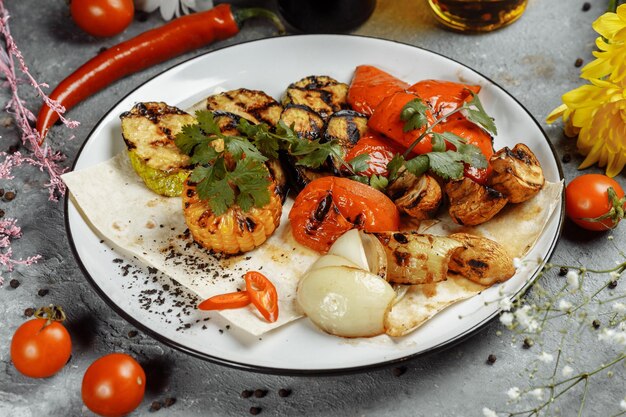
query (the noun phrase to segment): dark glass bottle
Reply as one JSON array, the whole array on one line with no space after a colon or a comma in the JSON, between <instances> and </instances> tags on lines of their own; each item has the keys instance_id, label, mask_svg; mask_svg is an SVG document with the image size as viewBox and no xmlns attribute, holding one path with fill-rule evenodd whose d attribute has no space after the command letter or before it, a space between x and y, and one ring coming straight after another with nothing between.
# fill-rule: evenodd
<instances>
[{"instance_id":1,"label":"dark glass bottle","mask_svg":"<svg viewBox=\"0 0 626 417\"><path fill-rule=\"evenodd\" d=\"M376 0L278 0L278 5L280 13L289 24L300 31L310 33L336 33L349 31L356 28L366 21L374 11L376 4Z\"/></svg>"}]
</instances>

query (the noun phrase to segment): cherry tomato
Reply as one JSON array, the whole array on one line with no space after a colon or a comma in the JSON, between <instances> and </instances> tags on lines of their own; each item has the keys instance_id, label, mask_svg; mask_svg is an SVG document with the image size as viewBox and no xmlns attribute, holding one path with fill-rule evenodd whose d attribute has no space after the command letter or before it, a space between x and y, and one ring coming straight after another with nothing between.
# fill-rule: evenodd
<instances>
[{"instance_id":1,"label":"cherry tomato","mask_svg":"<svg viewBox=\"0 0 626 417\"><path fill-rule=\"evenodd\" d=\"M247 306L251 301L247 291L236 292L216 295L205 300L198 305L198 309L203 310L215 310L234 309Z\"/></svg>"},{"instance_id":2,"label":"cherry tomato","mask_svg":"<svg viewBox=\"0 0 626 417\"><path fill-rule=\"evenodd\" d=\"M70 358L72 345L70 335L64 326L59 321L50 321L45 318L36 318L26 322L19 327L14 334L11 343L11 358L16 369L24 375L35 378L43 378L52 376L62 369Z\"/></svg>"},{"instance_id":3,"label":"cherry tomato","mask_svg":"<svg viewBox=\"0 0 626 417\"><path fill-rule=\"evenodd\" d=\"M278 295L275 287L269 279L259 272L255 271L250 271L245 274L246 289L251 301L268 322L275 322L278 318Z\"/></svg>"},{"instance_id":4,"label":"cherry tomato","mask_svg":"<svg viewBox=\"0 0 626 417\"><path fill-rule=\"evenodd\" d=\"M71 0L70 7L71 16L75 23L83 30L91 35L101 37L108 37L116 35L122 32L132 22L134 13L134 5L133 0Z\"/></svg>"},{"instance_id":5,"label":"cherry tomato","mask_svg":"<svg viewBox=\"0 0 626 417\"><path fill-rule=\"evenodd\" d=\"M324 177L315 180L310 183L299 193L289 214L293 234L296 241L308 247L323 253L327 252L334 241L345 232L354 228L360 228L370 232L396 231L399 227L400 217L398 210L395 205L386 195L367 185L346 178L334 177Z\"/></svg>"},{"instance_id":6,"label":"cherry tomato","mask_svg":"<svg viewBox=\"0 0 626 417\"><path fill-rule=\"evenodd\" d=\"M618 182L602 174L586 174L578 177L571 181L567 186L565 191L566 203L566 212L569 218L579 226L588 230L597 231L605 231L615 227L623 217L626 200L624 197L624 191ZM615 191L615 198L611 201L608 190L610 186ZM597 218L607 215L607 213L615 215L600 219ZM595 221L589 219L598 219Z\"/></svg>"},{"instance_id":7,"label":"cherry tomato","mask_svg":"<svg viewBox=\"0 0 626 417\"><path fill-rule=\"evenodd\" d=\"M104 356L93 362L84 374L81 393L84 404L93 412L105 417L116 417L125 415L133 411L141 402L144 396L146 381L145 371L131 356L121 353L112 353Z\"/></svg>"}]
</instances>

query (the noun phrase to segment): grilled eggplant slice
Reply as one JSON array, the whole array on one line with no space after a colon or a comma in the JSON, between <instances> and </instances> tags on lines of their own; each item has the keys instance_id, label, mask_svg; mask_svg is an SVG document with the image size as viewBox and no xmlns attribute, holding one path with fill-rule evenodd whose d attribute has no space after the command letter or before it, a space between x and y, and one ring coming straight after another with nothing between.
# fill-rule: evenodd
<instances>
[{"instance_id":1,"label":"grilled eggplant slice","mask_svg":"<svg viewBox=\"0 0 626 417\"><path fill-rule=\"evenodd\" d=\"M287 104L281 114L280 118L287 126L291 127L300 138L308 140L316 140L321 138L324 127L324 121L321 116L309 107L304 105Z\"/></svg>"},{"instance_id":2,"label":"grilled eggplant slice","mask_svg":"<svg viewBox=\"0 0 626 417\"><path fill-rule=\"evenodd\" d=\"M276 192L273 181L270 186L270 203L260 208L253 207L245 213L238 205L231 206L224 214L217 216L213 213L206 201L200 199L196 191L196 184L187 180L184 184L184 189L182 194L183 210L186 223L194 240L203 247L212 251L232 255L247 252L261 245L275 230L279 225L282 212L282 204L280 196Z\"/></svg>"},{"instance_id":3,"label":"grilled eggplant slice","mask_svg":"<svg viewBox=\"0 0 626 417\"><path fill-rule=\"evenodd\" d=\"M421 220L432 218L440 206L443 199L443 193L441 187L435 178L427 174L418 177L404 169L394 182L390 184L387 189L387 193L401 211L416 219Z\"/></svg>"},{"instance_id":4,"label":"grilled eggplant slice","mask_svg":"<svg viewBox=\"0 0 626 417\"><path fill-rule=\"evenodd\" d=\"M240 116L256 124L261 123L265 123L271 126L275 126L279 120L282 110L282 106L273 98L261 91L242 88L210 96L192 107L192 111L205 110L227 112Z\"/></svg>"},{"instance_id":5,"label":"grilled eggplant slice","mask_svg":"<svg viewBox=\"0 0 626 417\"><path fill-rule=\"evenodd\" d=\"M308 106L316 112L325 120L333 113L343 109L348 108L347 97L348 85L340 82L328 76L309 76L289 85L283 99L283 105L292 104Z\"/></svg>"},{"instance_id":6,"label":"grilled eggplant slice","mask_svg":"<svg viewBox=\"0 0 626 417\"><path fill-rule=\"evenodd\" d=\"M386 232L373 234L383 244L387 258L387 281L399 284L424 284L442 281L446 279L448 270L448 265L454 252L464 246L457 240L448 237L420 234L413 232Z\"/></svg>"},{"instance_id":7,"label":"grilled eggplant slice","mask_svg":"<svg viewBox=\"0 0 626 417\"><path fill-rule=\"evenodd\" d=\"M481 285L490 286L496 283L505 281L512 277L515 273L515 269L513 261L502 246L496 242L484 237L463 233L456 233L448 236L462 243L463 247L454 251L449 266L450 270L461 275L466 278Z\"/></svg>"},{"instance_id":8,"label":"grilled eggplant slice","mask_svg":"<svg viewBox=\"0 0 626 417\"><path fill-rule=\"evenodd\" d=\"M180 152L174 141L176 134L180 132L184 125L196 123L195 118L182 110L162 102L142 102L135 105L131 110L120 115L122 131L122 135L127 147L133 168L143 180L148 188L159 194L167 196L177 196L181 193L189 162L188 156Z\"/></svg>"},{"instance_id":9,"label":"grilled eggplant slice","mask_svg":"<svg viewBox=\"0 0 626 417\"><path fill-rule=\"evenodd\" d=\"M490 159L490 163L493 169L490 181L490 186L505 195L511 203L519 203L527 200L535 196L541 189L545 181L542 169L539 162L536 157L526 145L519 143L512 150L506 147L494 154Z\"/></svg>"},{"instance_id":10,"label":"grilled eggplant slice","mask_svg":"<svg viewBox=\"0 0 626 417\"><path fill-rule=\"evenodd\" d=\"M506 204L508 200L503 194L492 188L479 184L467 177L460 180L449 181L445 186L445 191L450 201L449 213L453 221L458 224L471 226L481 224L486 222L495 216Z\"/></svg>"},{"instance_id":11,"label":"grilled eggplant slice","mask_svg":"<svg viewBox=\"0 0 626 417\"><path fill-rule=\"evenodd\" d=\"M327 123L324 135L324 140L327 141L337 140L341 148L341 155L343 159L365 133L367 130L367 116L353 110L341 110L331 115ZM331 158L334 169L338 172L343 164L335 158Z\"/></svg>"}]
</instances>

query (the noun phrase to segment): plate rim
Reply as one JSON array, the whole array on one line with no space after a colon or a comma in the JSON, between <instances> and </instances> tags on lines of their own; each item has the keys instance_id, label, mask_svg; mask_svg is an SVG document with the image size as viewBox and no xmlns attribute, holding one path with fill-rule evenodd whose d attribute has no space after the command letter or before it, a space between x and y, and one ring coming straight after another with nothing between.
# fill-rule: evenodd
<instances>
[{"instance_id":1,"label":"plate rim","mask_svg":"<svg viewBox=\"0 0 626 417\"><path fill-rule=\"evenodd\" d=\"M69 207L70 193L66 192L64 199L64 221L66 233L72 254L87 281L102 300L122 318L141 331L161 343L191 356L234 369L265 374L289 376L331 376L355 374L388 367L414 359L438 353L453 347L477 334L501 312L499 308L481 321L465 331L447 340L425 350L394 359L363 365L341 368L317 369L300 369L284 368L256 365L225 359L195 350L165 336L143 324L128 313L111 299L97 283L88 271L79 254L71 230L69 216ZM161 71L138 85L123 96L101 117L91 130L77 152L69 172L74 170L85 148L94 132L120 103L147 83L167 72L190 61L218 51L252 43L263 42L274 39L293 38L334 37L372 39L377 41L388 42L417 49L442 57L474 72L484 78L511 98L533 121L547 143L556 163L560 182L564 180L564 172L555 147L538 121L519 100L493 80L467 65L443 54L426 48L391 39L386 39L373 36L349 34L291 34L286 36L255 39L221 47L190 57ZM550 260L556 248L564 223L565 206L564 193L561 193L561 205L557 230L548 249L544 264ZM539 266L523 287L512 296L525 292L533 285L540 275L541 268Z\"/></svg>"}]
</instances>

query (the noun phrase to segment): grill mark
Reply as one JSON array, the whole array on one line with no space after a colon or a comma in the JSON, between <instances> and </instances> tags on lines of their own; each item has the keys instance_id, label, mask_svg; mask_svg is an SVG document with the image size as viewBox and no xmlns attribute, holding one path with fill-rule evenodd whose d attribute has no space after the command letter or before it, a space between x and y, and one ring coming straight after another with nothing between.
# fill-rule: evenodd
<instances>
[{"instance_id":1,"label":"grill mark","mask_svg":"<svg viewBox=\"0 0 626 417\"><path fill-rule=\"evenodd\" d=\"M186 193L187 197L191 198L195 196L196 194L195 190L190 188L188 189L187 189Z\"/></svg>"},{"instance_id":2,"label":"grill mark","mask_svg":"<svg viewBox=\"0 0 626 417\"><path fill-rule=\"evenodd\" d=\"M123 139L126 145L128 150L132 150L136 148L136 146L134 142L128 140L124 135L123 138Z\"/></svg>"},{"instance_id":3,"label":"grill mark","mask_svg":"<svg viewBox=\"0 0 626 417\"><path fill-rule=\"evenodd\" d=\"M246 217L245 219L245 223L246 227L249 232L254 232L257 226L253 219L249 217Z\"/></svg>"},{"instance_id":4,"label":"grill mark","mask_svg":"<svg viewBox=\"0 0 626 417\"><path fill-rule=\"evenodd\" d=\"M313 216L316 221L322 222L327 215L332 205L332 193L328 192L327 196L322 200L321 200L316 209Z\"/></svg>"},{"instance_id":5,"label":"grill mark","mask_svg":"<svg viewBox=\"0 0 626 417\"><path fill-rule=\"evenodd\" d=\"M400 266L406 266L408 263L411 256L410 254L406 252L394 251L393 254L394 257L397 265Z\"/></svg>"},{"instance_id":6,"label":"grill mark","mask_svg":"<svg viewBox=\"0 0 626 417\"><path fill-rule=\"evenodd\" d=\"M406 244L409 242L407 237L404 234L400 233L395 233L394 232L393 237L398 243L402 244Z\"/></svg>"},{"instance_id":7,"label":"grill mark","mask_svg":"<svg viewBox=\"0 0 626 417\"><path fill-rule=\"evenodd\" d=\"M415 208L423 199L426 195L427 194L427 190L422 190L417 196L407 207L409 209Z\"/></svg>"}]
</instances>

